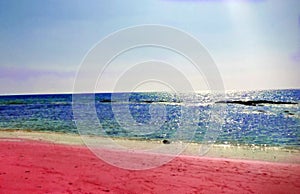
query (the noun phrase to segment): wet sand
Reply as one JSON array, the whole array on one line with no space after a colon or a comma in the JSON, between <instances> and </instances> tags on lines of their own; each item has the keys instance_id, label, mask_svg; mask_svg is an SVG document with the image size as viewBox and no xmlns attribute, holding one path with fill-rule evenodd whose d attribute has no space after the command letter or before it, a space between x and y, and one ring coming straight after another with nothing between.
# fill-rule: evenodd
<instances>
[{"instance_id":1,"label":"wet sand","mask_svg":"<svg viewBox=\"0 0 300 194\"><path fill-rule=\"evenodd\" d=\"M300 150L291 148L287 149L286 148L272 147L246 146L218 145L216 144L210 148L209 152L205 154L206 157L236 159L255 160L271 162L290 163L300 164ZM45 132L17 130L0 130L0 139L11 138L15 138L35 140L42 141L51 142L59 144L76 145L85 145L83 138L78 135L74 134L58 133L49 132ZM124 148L140 149L142 150L154 148L162 145L162 141L153 141L149 140L145 141L131 139L131 140L119 138L114 138L113 140L116 144L126 147ZM199 156L199 151L200 145L195 143L190 143L184 151L180 155L196 156L195 157ZM104 147L108 147L100 140L104 138L102 137L85 136L84 139L90 142L95 141L98 145Z\"/></svg>"},{"instance_id":2,"label":"wet sand","mask_svg":"<svg viewBox=\"0 0 300 194\"><path fill-rule=\"evenodd\" d=\"M226 193L300 193L300 164L294 161L294 163L278 162L270 162L255 160L250 160L232 159L221 157L210 157L181 156L177 157L170 162L159 167L147 170L140 170L136 171L123 169L110 165L96 157L87 147L82 144L76 135L72 136L65 136L61 134L51 134L43 133L36 136L29 132L22 132L18 134L12 131L10 136L1 132L0 147L0 193L115 193ZM129 161L123 161L119 151L113 150L108 150L109 155L120 159L120 162L131 162ZM48 138L54 138L55 141L44 141ZM298 153L293 153L294 159L298 158ZM121 154L133 154L124 152Z\"/></svg>"}]
</instances>

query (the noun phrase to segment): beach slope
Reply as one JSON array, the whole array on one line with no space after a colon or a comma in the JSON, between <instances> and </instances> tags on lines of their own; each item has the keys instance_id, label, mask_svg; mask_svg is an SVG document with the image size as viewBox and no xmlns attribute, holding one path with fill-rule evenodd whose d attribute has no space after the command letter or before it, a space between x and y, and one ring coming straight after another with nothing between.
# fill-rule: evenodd
<instances>
[{"instance_id":1,"label":"beach slope","mask_svg":"<svg viewBox=\"0 0 300 194\"><path fill-rule=\"evenodd\" d=\"M82 145L69 145L24 139L4 138L0 140L0 193L109 193L213 193L300 193L300 164L294 164L276 163L255 161L199 157L181 156L162 166L153 169L136 171L121 169L110 165L104 162L91 153L89 149ZM109 154L113 155L119 153L112 150Z\"/></svg>"}]
</instances>

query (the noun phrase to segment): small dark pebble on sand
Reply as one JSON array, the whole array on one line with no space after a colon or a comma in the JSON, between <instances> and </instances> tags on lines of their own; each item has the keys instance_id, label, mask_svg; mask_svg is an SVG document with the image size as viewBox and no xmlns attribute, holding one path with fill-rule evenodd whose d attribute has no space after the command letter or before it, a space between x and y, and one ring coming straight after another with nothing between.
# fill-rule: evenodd
<instances>
[{"instance_id":1,"label":"small dark pebble on sand","mask_svg":"<svg viewBox=\"0 0 300 194\"><path fill-rule=\"evenodd\" d=\"M172 143L168 140L164 139L162 142L164 143L162 144L168 144Z\"/></svg>"}]
</instances>

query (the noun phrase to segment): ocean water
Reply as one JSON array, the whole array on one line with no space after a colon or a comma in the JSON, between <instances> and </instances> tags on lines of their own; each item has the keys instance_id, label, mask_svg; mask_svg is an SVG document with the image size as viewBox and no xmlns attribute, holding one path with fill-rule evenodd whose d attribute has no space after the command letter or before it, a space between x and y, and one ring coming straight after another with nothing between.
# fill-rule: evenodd
<instances>
[{"instance_id":1,"label":"ocean water","mask_svg":"<svg viewBox=\"0 0 300 194\"><path fill-rule=\"evenodd\" d=\"M227 144L292 147L300 148L300 89L295 90L270 90L260 91L226 92L226 99L219 103L211 93L181 94L183 96L164 93L114 93L113 95L109 93L101 93L93 95L95 98L92 104L95 108L97 117L100 124L99 128L102 132L101 135L117 137L148 139L174 139L174 135L179 129L185 134L190 134L182 137L189 137L188 141L198 142L202 142L208 130L212 127L217 126L221 127L218 131L216 143ZM69 133L78 133L72 106L72 94L52 94L50 95L26 95L0 96L0 130L11 129L41 131L49 131ZM182 111L186 109L192 110L192 123L184 124ZM82 102L81 108L83 118L85 114L84 107L90 106L89 102ZM221 119L214 119L215 110L222 110ZM95 134L89 130L89 126L86 126L86 130L79 132L86 134ZM84 96L89 94L76 94ZM156 119L151 117L159 115ZM123 106L128 109L122 109Z\"/></svg>"}]
</instances>

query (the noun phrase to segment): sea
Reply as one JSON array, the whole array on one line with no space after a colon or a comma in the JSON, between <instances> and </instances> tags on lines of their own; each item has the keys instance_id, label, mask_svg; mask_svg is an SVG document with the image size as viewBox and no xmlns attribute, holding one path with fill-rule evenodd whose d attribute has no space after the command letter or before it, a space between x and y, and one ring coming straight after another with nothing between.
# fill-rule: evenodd
<instances>
[{"instance_id":1,"label":"sea","mask_svg":"<svg viewBox=\"0 0 300 194\"><path fill-rule=\"evenodd\" d=\"M98 135L119 138L131 138L145 140L153 139L168 142L177 140L202 143L207 134L214 133L214 143L220 144L241 145L274 146L300 148L300 89L283 90L239 91L226 91L224 99L220 100L208 92L202 92L190 94L171 94L163 92L107 93L85 94L53 94L31 95L6 95L0 96L0 130L21 130L57 132L76 134ZM90 130L88 125L85 127L79 126L80 120L86 117L93 118L85 114L85 107L93 107L96 123L102 133L94 133ZM79 96L83 99L93 99L81 103L79 109L74 109L74 98ZM178 129L183 134L190 135L176 136ZM194 119L189 124L185 124L189 118ZM83 115L83 118L74 115ZM78 108L78 102L75 103Z\"/></svg>"}]
</instances>

